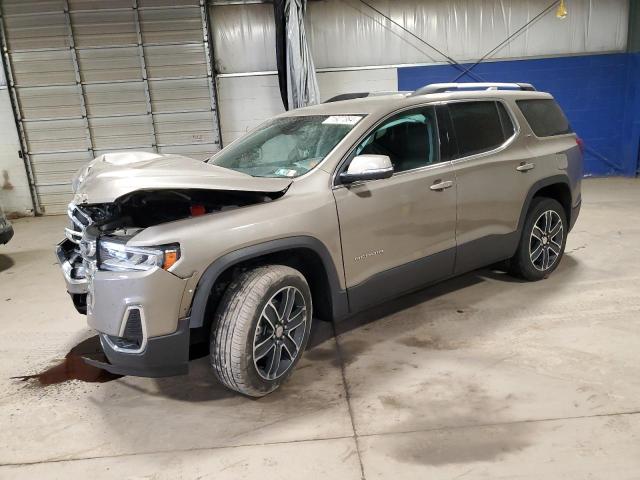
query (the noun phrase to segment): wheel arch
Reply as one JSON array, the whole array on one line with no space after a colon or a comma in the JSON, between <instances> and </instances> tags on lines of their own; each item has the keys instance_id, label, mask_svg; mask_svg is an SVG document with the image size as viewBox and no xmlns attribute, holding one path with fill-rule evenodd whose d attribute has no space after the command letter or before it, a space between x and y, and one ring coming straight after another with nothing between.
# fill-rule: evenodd
<instances>
[{"instance_id":1,"label":"wheel arch","mask_svg":"<svg viewBox=\"0 0 640 480\"><path fill-rule=\"evenodd\" d=\"M213 308L217 306L215 287L232 278L234 272L240 269L267 263L274 263L287 265L297 269L305 276L310 287L315 310L322 319L341 318L348 314L348 304L346 292L341 289L337 270L328 249L320 240L309 236L294 236L265 242L236 250L221 256L208 266L199 280L191 307L190 328L199 328L205 326Z\"/></svg>"},{"instance_id":2,"label":"wheel arch","mask_svg":"<svg viewBox=\"0 0 640 480\"><path fill-rule=\"evenodd\" d=\"M571 225L572 206L572 197L569 179L566 175L556 175L538 181L532 185L524 202L520 216L518 226L518 232L522 232L528 211L534 198L539 197L546 197L556 199L563 207L567 217L568 224Z\"/></svg>"}]
</instances>

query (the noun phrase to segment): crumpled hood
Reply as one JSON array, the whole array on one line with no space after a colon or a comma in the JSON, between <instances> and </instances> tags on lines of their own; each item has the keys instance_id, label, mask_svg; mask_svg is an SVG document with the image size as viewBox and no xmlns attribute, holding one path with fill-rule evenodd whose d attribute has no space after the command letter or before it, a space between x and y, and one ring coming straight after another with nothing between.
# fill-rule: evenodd
<instances>
[{"instance_id":1,"label":"crumpled hood","mask_svg":"<svg viewBox=\"0 0 640 480\"><path fill-rule=\"evenodd\" d=\"M78 172L73 180L74 204L85 204L109 203L126 194L140 190L185 189L229 190L273 193L285 190L291 183L291 179L281 178L259 178L178 155L165 155L143 152L117 152L99 156Z\"/></svg>"}]
</instances>

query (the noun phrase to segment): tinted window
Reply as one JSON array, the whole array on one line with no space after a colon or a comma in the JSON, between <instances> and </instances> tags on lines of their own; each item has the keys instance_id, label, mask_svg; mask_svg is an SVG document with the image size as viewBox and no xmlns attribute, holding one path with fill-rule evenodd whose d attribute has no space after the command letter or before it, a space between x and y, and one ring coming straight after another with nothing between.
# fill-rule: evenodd
<instances>
[{"instance_id":1,"label":"tinted window","mask_svg":"<svg viewBox=\"0 0 640 480\"><path fill-rule=\"evenodd\" d=\"M356 149L354 155L367 154L388 155L393 165L395 173L425 166L438 161L437 132L433 109L428 108L401 113L386 121L367 137Z\"/></svg>"},{"instance_id":2,"label":"tinted window","mask_svg":"<svg viewBox=\"0 0 640 480\"><path fill-rule=\"evenodd\" d=\"M536 99L534 100L520 100L516 102L536 136L541 137L545 137L570 133L572 130L566 117L561 109L553 99Z\"/></svg>"},{"instance_id":3,"label":"tinted window","mask_svg":"<svg viewBox=\"0 0 640 480\"><path fill-rule=\"evenodd\" d=\"M491 150L501 145L505 141L505 137L496 102L488 101L484 102L476 102L450 103L449 107L459 151L458 157L463 157Z\"/></svg>"}]
</instances>

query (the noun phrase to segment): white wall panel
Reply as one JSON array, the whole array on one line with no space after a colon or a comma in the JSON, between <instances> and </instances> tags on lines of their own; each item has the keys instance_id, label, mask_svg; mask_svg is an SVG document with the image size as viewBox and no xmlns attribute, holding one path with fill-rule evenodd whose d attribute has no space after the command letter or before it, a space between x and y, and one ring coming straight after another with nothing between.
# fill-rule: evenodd
<instances>
[{"instance_id":1,"label":"white wall panel","mask_svg":"<svg viewBox=\"0 0 640 480\"><path fill-rule=\"evenodd\" d=\"M21 215L28 215L33 214L33 207L23 159L19 157L20 143L16 127L8 90L5 86L0 86L0 203L7 214L15 213Z\"/></svg>"},{"instance_id":2,"label":"white wall panel","mask_svg":"<svg viewBox=\"0 0 640 480\"><path fill-rule=\"evenodd\" d=\"M460 62L477 60L550 4L547 0L451 0L372 0L372 4L386 15ZM316 68L325 68L443 62L444 58L357 0L324 0L308 3L307 32ZM557 19L553 10L537 21L521 35L491 58L514 58L560 54L575 54L622 50L626 49L628 0L572 0L567 3L569 14L565 20ZM276 69L274 46L273 5L226 5L212 7L216 52L215 58L219 73L271 71Z\"/></svg>"},{"instance_id":3,"label":"white wall panel","mask_svg":"<svg viewBox=\"0 0 640 480\"><path fill-rule=\"evenodd\" d=\"M258 76L217 78L218 92L218 99L222 141L224 146L272 116L284 112L278 85L278 79L276 75L262 75Z\"/></svg>"},{"instance_id":4,"label":"white wall panel","mask_svg":"<svg viewBox=\"0 0 640 480\"><path fill-rule=\"evenodd\" d=\"M227 145L251 129L273 116L284 112L278 86L278 80L276 74L252 76L226 77L218 77L218 95L222 133L223 145ZM322 101L340 93L364 91L374 91L397 90L397 72L395 68L383 68L364 71L352 71L322 72L317 75Z\"/></svg>"}]
</instances>

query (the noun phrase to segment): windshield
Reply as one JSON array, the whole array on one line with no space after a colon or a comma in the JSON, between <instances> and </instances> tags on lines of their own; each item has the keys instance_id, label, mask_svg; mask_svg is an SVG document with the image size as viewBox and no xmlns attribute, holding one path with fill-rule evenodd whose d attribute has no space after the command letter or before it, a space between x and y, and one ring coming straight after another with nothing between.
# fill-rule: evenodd
<instances>
[{"instance_id":1,"label":"windshield","mask_svg":"<svg viewBox=\"0 0 640 480\"><path fill-rule=\"evenodd\" d=\"M257 177L297 177L313 169L361 119L363 115L314 115L312 116L298 116L279 118L268 121L255 131L209 159L208 163L242 172Z\"/></svg>"}]
</instances>

